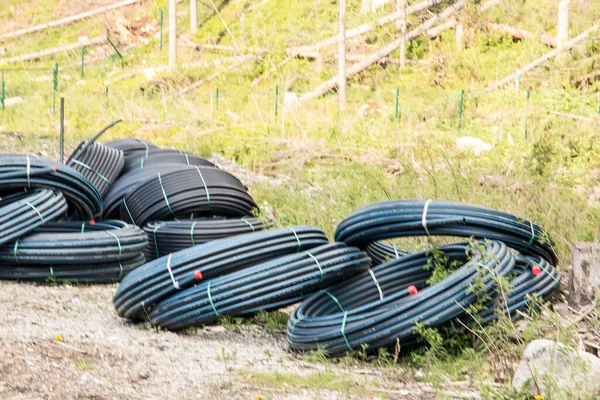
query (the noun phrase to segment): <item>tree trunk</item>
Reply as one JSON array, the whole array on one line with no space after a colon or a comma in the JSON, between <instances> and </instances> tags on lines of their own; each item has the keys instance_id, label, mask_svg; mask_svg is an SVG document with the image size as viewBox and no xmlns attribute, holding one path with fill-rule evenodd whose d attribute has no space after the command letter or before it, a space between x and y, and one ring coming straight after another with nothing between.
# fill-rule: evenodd
<instances>
[{"instance_id":1,"label":"tree trunk","mask_svg":"<svg viewBox=\"0 0 600 400\"><path fill-rule=\"evenodd\" d=\"M571 267L569 274L569 302L572 306L577 308L588 305L593 302L596 295L600 295L600 243L578 243L574 245Z\"/></svg>"},{"instance_id":2,"label":"tree trunk","mask_svg":"<svg viewBox=\"0 0 600 400\"><path fill-rule=\"evenodd\" d=\"M404 68L406 64L406 26L407 28L406 21L406 12L407 0L397 0L397 12L402 12L402 17L398 20L398 25L402 42L400 45L400 67Z\"/></svg>"},{"instance_id":3,"label":"tree trunk","mask_svg":"<svg viewBox=\"0 0 600 400\"><path fill-rule=\"evenodd\" d=\"M486 25L491 29L500 32L510 34L514 38L519 40L536 38L540 40L540 42L548 46L552 47L556 47L557 43L557 39L551 35L545 33L539 34L534 34L530 32L517 28L507 25L492 23Z\"/></svg>"},{"instance_id":4,"label":"tree trunk","mask_svg":"<svg viewBox=\"0 0 600 400\"><path fill-rule=\"evenodd\" d=\"M569 34L569 22L568 18L569 0L561 0L559 4L558 11L557 39L557 48L565 47L564 46L568 40ZM557 55L557 60L559 63L565 61L567 54L564 52L562 52Z\"/></svg>"},{"instance_id":5,"label":"tree trunk","mask_svg":"<svg viewBox=\"0 0 600 400\"><path fill-rule=\"evenodd\" d=\"M397 39L382 48L378 51L368 56L364 62L358 63L347 70L346 74L346 78L356 75L371 65L375 64L381 59L387 56L394 51L398 49L401 43L401 39ZM435 24L446 19L456 12L464 6L464 0L460 0L440 13L435 15L424 23L407 34L406 40L411 40L425 32ZM320 85L312 91L301 96L300 101L306 101L318 97L335 88L339 81L338 77L334 77Z\"/></svg>"},{"instance_id":6,"label":"tree trunk","mask_svg":"<svg viewBox=\"0 0 600 400\"><path fill-rule=\"evenodd\" d=\"M396 12L383 17L371 23L364 24L356 28L346 31L346 39L349 39L363 35L373 30L378 27L386 25L399 20L404 15L410 15L417 12L425 10L434 5L441 4L444 0L426 0L422 2L406 8L406 13ZM288 50L289 55L297 56L303 53L311 53L317 51L323 47L336 44L338 40L337 35L311 45L301 46Z\"/></svg>"},{"instance_id":7,"label":"tree trunk","mask_svg":"<svg viewBox=\"0 0 600 400\"><path fill-rule=\"evenodd\" d=\"M190 28L191 34L195 35L197 33L198 29L198 19L197 4L197 0L190 0Z\"/></svg>"},{"instance_id":8,"label":"tree trunk","mask_svg":"<svg viewBox=\"0 0 600 400\"><path fill-rule=\"evenodd\" d=\"M177 21L176 0L169 0L169 68L173 70L177 68Z\"/></svg>"},{"instance_id":9,"label":"tree trunk","mask_svg":"<svg viewBox=\"0 0 600 400\"><path fill-rule=\"evenodd\" d=\"M360 12L363 13L367 13L371 11L372 1L373 0L362 0Z\"/></svg>"},{"instance_id":10,"label":"tree trunk","mask_svg":"<svg viewBox=\"0 0 600 400\"><path fill-rule=\"evenodd\" d=\"M560 52L568 50L589 37L591 33L599 29L600 27L600 23L598 23L569 41L565 43L562 47L558 47L523 67L519 69L520 76L528 71L538 66L549 59L558 55ZM514 74L511 74L492 84L487 90L492 90L502 86L510 82L514 79Z\"/></svg>"},{"instance_id":11,"label":"tree trunk","mask_svg":"<svg viewBox=\"0 0 600 400\"><path fill-rule=\"evenodd\" d=\"M338 58L338 76L339 98L339 109L344 111L346 103L346 84L347 86L346 70L346 0L339 0L339 27Z\"/></svg>"}]
</instances>

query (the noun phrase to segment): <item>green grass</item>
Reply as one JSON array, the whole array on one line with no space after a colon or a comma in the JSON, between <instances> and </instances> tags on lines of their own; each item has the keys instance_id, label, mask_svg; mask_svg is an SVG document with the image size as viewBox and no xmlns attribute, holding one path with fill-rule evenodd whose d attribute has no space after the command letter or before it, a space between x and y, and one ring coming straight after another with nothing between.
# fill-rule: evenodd
<instances>
[{"instance_id":1,"label":"green grass","mask_svg":"<svg viewBox=\"0 0 600 400\"><path fill-rule=\"evenodd\" d=\"M369 391L365 382L360 383L327 371L313 374L302 375L290 373L273 372L269 373L254 372L250 375L243 371L238 371L242 378L248 382L256 385L260 387L267 387L279 389L307 389L317 393L322 390L327 390L344 393L349 393L367 395ZM378 387L377 382L371 381L367 383L372 387Z\"/></svg>"}]
</instances>

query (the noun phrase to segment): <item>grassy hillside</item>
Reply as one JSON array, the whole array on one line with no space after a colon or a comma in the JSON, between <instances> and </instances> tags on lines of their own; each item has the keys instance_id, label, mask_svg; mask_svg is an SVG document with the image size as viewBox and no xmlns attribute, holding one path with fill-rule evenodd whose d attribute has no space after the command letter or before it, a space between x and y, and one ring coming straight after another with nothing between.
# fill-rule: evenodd
<instances>
[{"instance_id":1,"label":"grassy hillside","mask_svg":"<svg viewBox=\"0 0 600 400\"><path fill-rule=\"evenodd\" d=\"M456 48L453 29L432 41L422 36L409 45L407 55L412 62L403 70L393 64L373 66L349 82L347 111L339 112L335 92L288 111L283 110L284 92L304 93L335 74L334 48L324 50L322 63L301 59L291 60L256 87L250 83L286 58L286 47L308 44L335 34L336 4L329 0L299 1L214 1L227 27L208 1L199 1L199 32L190 37L187 1L179 4L178 32L193 42L237 46L243 54L257 48L268 48L265 56L246 63L181 96L178 90L227 66L180 68L175 72L157 72L150 80L144 75L106 83L133 70L167 65L167 44L160 53L158 37L149 38L148 44L124 49L125 70L114 56L96 59L88 49L85 79L81 79L80 51L4 67L7 97L24 96L27 102L0 110L0 149L57 155L58 113L53 113L52 67L59 63L58 91L66 97L67 147L72 148L110 121L120 117L125 121L105 134L104 140L130 135L204 155L219 154L268 179L253 179L249 188L265 212L273 212L279 224L315 224L331 235L342 218L361 204L393 198L433 198L465 201L507 211L545 226L555 240L563 272L568 268L572 243L600 238L600 96L600 79L577 87L572 81L598 68L598 35L573 50L562 65L553 60L522 77L518 93L512 85L489 93L486 86L551 49L535 40L519 41L488 29L487 22L507 23L532 32L555 34L556 3L537 0L509 0L481 15L472 3L458 15L465 28L465 49ZM143 20L158 26L159 9L166 10L166 1L148 1L140 5L64 27L24 36L1 44L9 57L101 35L118 20ZM73 1L12 1L0 3L0 21L12 20L18 27L52 20L67 13ZM599 1L571 1L571 37L590 27L600 14ZM200 51L181 43L178 56L181 64L212 61L238 53ZM494 145L494 149L477 155L456 148L455 138L470 135ZM394 24L361 38L372 49L382 46L396 34ZM561 325L550 317L543 323L534 317L526 338L543 337ZM349 1L348 27L354 27L376 16L359 14L359 1ZM485 352L471 360L472 348L452 363L485 362ZM380 111L367 119L358 113L365 103ZM424 14L409 18L409 30L428 16ZM576 343L576 334L566 329L560 339ZM460 90L464 90L464 110L459 128ZM421 248L429 244L424 240L403 245ZM393 9L389 4L380 16Z\"/></svg>"}]
</instances>

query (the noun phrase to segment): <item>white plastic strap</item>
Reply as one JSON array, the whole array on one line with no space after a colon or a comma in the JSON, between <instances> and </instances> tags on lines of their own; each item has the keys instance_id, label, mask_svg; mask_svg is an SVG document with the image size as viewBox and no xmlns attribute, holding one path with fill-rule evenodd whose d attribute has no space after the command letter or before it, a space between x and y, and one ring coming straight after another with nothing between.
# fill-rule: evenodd
<instances>
[{"instance_id":1,"label":"white plastic strap","mask_svg":"<svg viewBox=\"0 0 600 400\"><path fill-rule=\"evenodd\" d=\"M321 275L320 278L321 282L323 280L324 272L319 262L316 258L316 257L311 254L310 252L306 251L306 253L316 264L319 270Z\"/></svg>"},{"instance_id":2,"label":"white plastic strap","mask_svg":"<svg viewBox=\"0 0 600 400\"><path fill-rule=\"evenodd\" d=\"M31 207L38 215L43 225L45 222L43 216L41 214L34 205L27 201L24 202L24 203Z\"/></svg>"},{"instance_id":3,"label":"white plastic strap","mask_svg":"<svg viewBox=\"0 0 600 400\"><path fill-rule=\"evenodd\" d=\"M301 249L301 243L299 238L296 232L293 228L289 227L288 229L293 233L297 241L298 245L297 252Z\"/></svg>"},{"instance_id":4,"label":"white plastic strap","mask_svg":"<svg viewBox=\"0 0 600 400\"><path fill-rule=\"evenodd\" d=\"M28 156L26 157L27 161L26 169L27 181L27 186L30 187L30 172L31 168L30 161L30 157Z\"/></svg>"},{"instance_id":5,"label":"white plastic strap","mask_svg":"<svg viewBox=\"0 0 600 400\"><path fill-rule=\"evenodd\" d=\"M531 230L531 236L529 244L530 245L534 242L535 238L535 234L534 227L531 221L529 221L530 226Z\"/></svg>"},{"instance_id":6,"label":"white plastic strap","mask_svg":"<svg viewBox=\"0 0 600 400\"><path fill-rule=\"evenodd\" d=\"M396 259L399 259L400 258L399 255L398 251L396 246L392 246L394 250Z\"/></svg>"},{"instance_id":7,"label":"white plastic strap","mask_svg":"<svg viewBox=\"0 0 600 400\"><path fill-rule=\"evenodd\" d=\"M373 271L370 269L368 269L368 271L370 275L376 286L379 293L380 300L383 300L384 298L383 293Z\"/></svg>"},{"instance_id":8,"label":"white plastic strap","mask_svg":"<svg viewBox=\"0 0 600 400\"><path fill-rule=\"evenodd\" d=\"M178 283L175 279L173 273L171 269L171 262L172 254L169 254L167 260L167 268L174 287L178 290L180 290L179 284Z\"/></svg>"},{"instance_id":9,"label":"white plastic strap","mask_svg":"<svg viewBox=\"0 0 600 400\"><path fill-rule=\"evenodd\" d=\"M120 241L118 237L113 233L109 231L106 232L111 235L116 239L119 251L119 256L123 255L122 254L122 249Z\"/></svg>"},{"instance_id":10,"label":"white plastic strap","mask_svg":"<svg viewBox=\"0 0 600 400\"><path fill-rule=\"evenodd\" d=\"M430 199L428 200L427 200L424 206L422 217L422 225L426 232L429 237L430 235L430 233L427 227L427 219L426 221L428 208L432 200Z\"/></svg>"},{"instance_id":11,"label":"white plastic strap","mask_svg":"<svg viewBox=\"0 0 600 400\"><path fill-rule=\"evenodd\" d=\"M50 271L50 277L54 277L53 267L51 266L49 267Z\"/></svg>"}]
</instances>

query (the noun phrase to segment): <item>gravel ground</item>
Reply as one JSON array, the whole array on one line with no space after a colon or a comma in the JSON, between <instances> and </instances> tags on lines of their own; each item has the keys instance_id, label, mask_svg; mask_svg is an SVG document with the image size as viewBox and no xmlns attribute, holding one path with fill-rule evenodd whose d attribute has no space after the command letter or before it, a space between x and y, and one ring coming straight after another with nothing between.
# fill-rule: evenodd
<instances>
[{"instance_id":1,"label":"gravel ground","mask_svg":"<svg viewBox=\"0 0 600 400\"><path fill-rule=\"evenodd\" d=\"M364 365L349 367L332 364L315 364L302 361L286 349L284 335L268 335L261 326L244 325L240 332L232 332L221 326L210 327L191 332L173 333L148 329L142 324L134 324L118 317L112 306L111 298L116 286L53 286L6 282L0 282L0 386L0 399L59 399L80 398L109 399L160 398L238 398L248 399L265 398L333 398L366 397L425 398L435 395L422 392L410 374L399 368L383 369ZM252 378L254 374L272 374L276 372L302 376L318 374L326 371L352 383L348 389L338 392L309 388L260 384Z\"/></svg>"}]
</instances>

